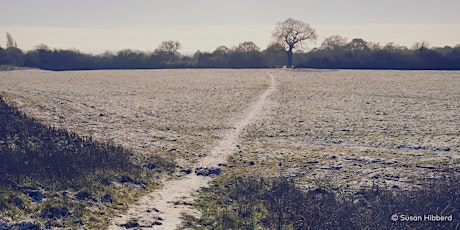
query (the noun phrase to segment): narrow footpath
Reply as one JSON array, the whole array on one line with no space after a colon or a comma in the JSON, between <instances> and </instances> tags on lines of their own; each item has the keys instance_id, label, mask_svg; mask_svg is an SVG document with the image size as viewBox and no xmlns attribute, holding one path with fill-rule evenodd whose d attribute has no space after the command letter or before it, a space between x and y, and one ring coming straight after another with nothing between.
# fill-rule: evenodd
<instances>
[{"instance_id":1,"label":"narrow footpath","mask_svg":"<svg viewBox=\"0 0 460 230\"><path fill-rule=\"evenodd\" d=\"M180 202L193 202L193 193L201 187L205 187L212 179L212 177L199 176L195 173L191 173L179 179L164 181L162 188L140 198L136 203L129 207L127 212L113 219L108 229L113 230L126 228L122 226L131 220L136 220L142 229L161 229L170 230L180 226L182 213L195 215L199 215L197 210L192 209L190 205L180 205ZM272 102L269 97L277 90L275 77L270 73L266 73L270 80L270 86L251 103L247 109L237 116L233 118L230 125L233 129L228 130L222 134L221 138L211 149L210 153L199 161L193 168L202 168L203 170L218 169L218 165L226 163L229 156L237 152L237 146L240 141L240 135L246 126L253 124L264 112L269 110Z\"/></svg>"}]
</instances>

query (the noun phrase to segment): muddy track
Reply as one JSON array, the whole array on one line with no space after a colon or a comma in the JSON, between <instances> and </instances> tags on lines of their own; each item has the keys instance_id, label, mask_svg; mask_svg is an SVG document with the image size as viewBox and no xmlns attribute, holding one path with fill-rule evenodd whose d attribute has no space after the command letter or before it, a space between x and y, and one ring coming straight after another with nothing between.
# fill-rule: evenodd
<instances>
[{"instance_id":1,"label":"muddy track","mask_svg":"<svg viewBox=\"0 0 460 230\"><path fill-rule=\"evenodd\" d=\"M199 175L203 171L212 174L212 170L219 170L219 164L225 163L230 155L237 152L237 146L240 141L240 135L244 129L246 127L254 122L267 111L270 109L271 102L270 97L277 89L275 77L270 73L266 73L270 80L270 86L252 102L248 108L233 118L229 126L233 128L222 133L220 140L213 146L208 154L192 167L194 169L199 168L203 169L187 175L179 179L165 181L162 188L147 195L139 199L136 204L130 206L126 213L113 219L108 229L125 229L122 225L131 220L136 220L142 229L175 229L181 222L181 213L186 213L194 215L199 215L197 211L192 209L189 203L193 201L193 193L198 189L207 185L212 178Z\"/></svg>"}]
</instances>

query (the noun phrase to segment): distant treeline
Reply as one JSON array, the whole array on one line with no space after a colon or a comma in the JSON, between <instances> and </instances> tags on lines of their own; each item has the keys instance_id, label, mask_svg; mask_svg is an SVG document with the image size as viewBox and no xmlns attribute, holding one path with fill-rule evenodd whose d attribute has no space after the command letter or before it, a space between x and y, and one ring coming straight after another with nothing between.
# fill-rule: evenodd
<instances>
[{"instance_id":1,"label":"distant treeline","mask_svg":"<svg viewBox=\"0 0 460 230\"><path fill-rule=\"evenodd\" d=\"M287 65L286 54L282 45L274 43L262 51L254 42L244 42L235 47L230 48L223 46L218 47L212 52L196 52L192 55L181 55L178 51L180 44L176 41L166 41L157 49L152 52L146 52L127 49L115 53L107 52L98 55L86 54L74 49L51 49L44 45L37 46L34 50L24 52L14 44L5 49L0 47L0 65L8 65L37 68L48 70L81 70L104 69L150 69L173 68L262 68L281 67ZM307 52L298 52L294 54L294 66L300 68L351 69L394 69L409 70L413 69L428 70L460 70L460 45L453 47L448 46L429 48L423 43L419 43L410 48L395 45L391 43L384 46L367 42L362 39L354 39L350 42L346 42L329 44L324 42L320 47Z\"/></svg>"},{"instance_id":2,"label":"distant treeline","mask_svg":"<svg viewBox=\"0 0 460 230\"><path fill-rule=\"evenodd\" d=\"M299 55L297 67L318 68L345 69L387 69L410 70L460 70L460 45L453 47L446 46L441 48L427 48L426 44L422 43L417 43L410 49L403 46L397 46L391 43L382 47L377 44L370 44L361 39L353 39L351 42L342 46L315 49L312 51L303 55Z\"/></svg>"}]
</instances>

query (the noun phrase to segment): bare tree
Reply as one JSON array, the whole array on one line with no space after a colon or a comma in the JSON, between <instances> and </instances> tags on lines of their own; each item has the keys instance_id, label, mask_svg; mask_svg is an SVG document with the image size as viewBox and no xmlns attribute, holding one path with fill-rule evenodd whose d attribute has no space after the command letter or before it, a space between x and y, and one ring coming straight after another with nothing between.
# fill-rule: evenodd
<instances>
[{"instance_id":1,"label":"bare tree","mask_svg":"<svg viewBox=\"0 0 460 230\"><path fill-rule=\"evenodd\" d=\"M168 41L163 41L155 51L155 53L159 53L168 55L169 56L178 56L180 55L178 51L182 46L179 41L176 41L170 40Z\"/></svg>"},{"instance_id":2,"label":"bare tree","mask_svg":"<svg viewBox=\"0 0 460 230\"><path fill-rule=\"evenodd\" d=\"M282 22L278 23L276 28L272 35L273 38L279 43L283 45L287 54L288 62L288 67L293 67L293 50L297 48L303 48L303 42L309 40L313 41L317 39L317 35L315 29L311 28L310 25L304 22L289 18L288 19Z\"/></svg>"},{"instance_id":3,"label":"bare tree","mask_svg":"<svg viewBox=\"0 0 460 230\"><path fill-rule=\"evenodd\" d=\"M423 49L428 49L429 47L429 43L426 41L419 41L421 42L417 42L412 45L412 49L414 50Z\"/></svg>"},{"instance_id":4,"label":"bare tree","mask_svg":"<svg viewBox=\"0 0 460 230\"><path fill-rule=\"evenodd\" d=\"M247 53L252 52L256 52L260 51L260 49L254 42L250 41L245 41L247 42L240 43L236 49L234 49L238 52Z\"/></svg>"},{"instance_id":5,"label":"bare tree","mask_svg":"<svg viewBox=\"0 0 460 230\"><path fill-rule=\"evenodd\" d=\"M14 40L12 36L8 31L6 34L7 41L6 46L8 48L13 47L17 47L17 43Z\"/></svg>"},{"instance_id":6,"label":"bare tree","mask_svg":"<svg viewBox=\"0 0 460 230\"><path fill-rule=\"evenodd\" d=\"M321 48L324 49L334 51L338 49L347 45L347 39L342 37L339 35L333 35L324 39L324 40L321 45Z\"/></svg>"},{"instance_id":7,"label":"bare tree","mask_svg":"<svg viewBox=\"0 0 460 230\"><path fill-rule=\"evenodd\" d=\"M352 51L365 51L371 49L368 46L368 42L367 42L361 38L354 38L347 46L348 49Z\"/></svg>"},{"instance_id":8,"label":"bare tree","mask_svg":"<svg viewBox=\"0 0 460 230\"><path fill-rule=\"evenodd\" d=\"M214 52L213 50L213 55L222 55L220 56L228 55L231 51L231 49L225 46L220 46L216 48Z\"/></svg>"}]
</instances>

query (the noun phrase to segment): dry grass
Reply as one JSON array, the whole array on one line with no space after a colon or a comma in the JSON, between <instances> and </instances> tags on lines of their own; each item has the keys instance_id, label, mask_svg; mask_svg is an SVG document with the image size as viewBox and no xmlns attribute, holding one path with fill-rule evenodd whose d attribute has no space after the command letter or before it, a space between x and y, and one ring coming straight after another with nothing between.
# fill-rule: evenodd
<instances>
[{"instance_id":1,"label":"dry grass","mask_svg":"<svg viewBox=\"0 0 460 230\"><path fill-rule=\"evenodd\" d=\"M332 191L351 192L377 185L381 188L403 190L420 185L422 181L443 177L443 171L458 171L460 166L460 72L436 71L361 71L350 70L330 71L295 70L270 70L277 80L277 91L271 95L272 102L268 111L253 124L246 127L237 151L229 160L227 169L223 170L223 175L230 178L236 175L262 175L268 177L282 176L294 179L297 186L305 188L326 187ZM231 128L229 120L242 111L269 85L267 70L167 70L51 72L32 70L0 72L0 92L6 92L7 100L15 103L22 110L50 124L104 140L110 140L144 154L160 154L185 167L205 156L212 147L222 131Z\"/></svg>"}]
</instances>

